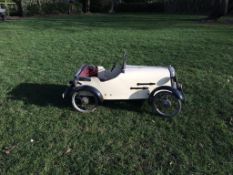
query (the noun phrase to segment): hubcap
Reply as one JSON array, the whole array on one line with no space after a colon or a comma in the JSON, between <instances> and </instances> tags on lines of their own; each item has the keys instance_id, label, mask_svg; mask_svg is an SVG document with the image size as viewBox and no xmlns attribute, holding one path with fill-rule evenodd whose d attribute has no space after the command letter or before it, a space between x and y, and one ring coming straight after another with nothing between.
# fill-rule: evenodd
<instances>
[{"instance_id":1,"label":"hubcap","mask_svg":"<svg viewBox=\"0 0 233 175\"><path fill-rule=\"evenodd\" d=\"M88 97L82 97L81 102L82 100L82 104L89 104L89 100Z\"/></svg>"},{"instance_id":2,"label":"hubcap","mask_svg":"<svg viewBox=\"0 0 233 175\"><path fill-rule=\"evenodd\" d=\"M163 104L165 108L170 108L172 105L170 100L167 99L163 101Z\"/></svg>"}]
</instances>

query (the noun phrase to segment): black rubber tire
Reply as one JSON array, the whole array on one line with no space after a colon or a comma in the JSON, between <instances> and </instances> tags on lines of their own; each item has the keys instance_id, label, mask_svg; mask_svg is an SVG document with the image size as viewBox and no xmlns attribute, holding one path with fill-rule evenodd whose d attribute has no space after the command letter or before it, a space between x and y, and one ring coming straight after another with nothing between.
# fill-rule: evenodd
<instances>
[{"instance_id":1,"label":"black rubber tire","mask_svg":"<svg viewBox=\"0 0 233 175\"><path fill-rule=\"evenodd\" d=\"M177 96L172 92L168 90L162 90L160 91L155 93L155 94L153 97L151 105L152 105L153 111L154 111L164 117L173 117L179 113L180 113L182 106L181 100L177 98Z\"/></svg>"},{"instance_id":2,"label":"black rubber tire","mask_svg":"<svg viewBox=\"0 0 233 175\"><path fill-rule=\"evenodd\" d=\"M99 103L98 99L95 94L90 91L86 90L75 90L71 95L71 99L72 105L74 108L76 110L80 112L85 113L94 112L96 109ZM87 105L89 105L91 101L92 105L88 107ZM87 106L82 106L85 105ZM86 103L85 101L86 99ZM85 103L87 104L84 104Z\"/></svg>"}]
</instances>

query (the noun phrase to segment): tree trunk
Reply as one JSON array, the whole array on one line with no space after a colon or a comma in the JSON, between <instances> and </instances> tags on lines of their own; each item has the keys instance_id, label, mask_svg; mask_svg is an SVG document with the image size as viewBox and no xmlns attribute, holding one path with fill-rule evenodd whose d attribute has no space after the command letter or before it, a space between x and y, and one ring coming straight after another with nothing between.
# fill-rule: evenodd
<instances>
[{"instance_id":1,"label":"tree trunk","mask_svg":"<svg viewBox=\"0 0 233 175\"><path fill-rule=\"evenodd\" d=\"M91 4L90 0L81 0L82 4L82 10L85 14L86 13L90 12L90 2Z\"/></svg>"},{"instance_id":2,"label":"tree trunk","mask_svg":"<svg viewBox=\"0 0 233 175\"><path fill-rule=\"evenodd\" d=\"M221 17L227 14L228 13L229 5L229 0L215 0L215 1L212 12L210 14L208 19L213 20L217 20Z\"/></svg>"},{"instance_id":3,"label":"tree trunk","mask_svg":"<svg viewBox=\"0 0 233 175\"><path fill-rule=\"evenodd\" d=\"M231 13L233 10L233 0L231 2L230 0L228 7L229 5L228 9L228 13Z\"/></svg>"},{"instance_id":4,"label":"tree trunk","mask_svg":"<svg viewBox=\"0 0 233 175\"><path fill-rule=\"evenodd\" d=\"M20 0L14 0L12 1L16 3L16 4L19 15L19 16L23 16L23 14L22 1Z\"/></svg>"},{"instance_id":5,"label":"tree trunk","mask_svg":"<svg viewBox=\"0 0 233 175\"><path fill-rule=\"evenodd\" d=\"M39 13L41 14L42 13L41 2L40 0L37 0L37 4L39 8Z\"/></svg>"},{"instance_id":6,"label":"tree trunk","mask_svg":"<svg viewBox=\"0 0 233 175\"><path fill-rule=\"evenodd\" d=\"M115 10L115 0L111 0L111 6L109 12L110 13L114 13L115 12L114 8Z\"/></svg>"},{"instance_id":7,"label":"tree trunk","mask_svg":"<svg viewBox=\"0 0 233 175\"><path fill-rule=\"evenodd\" d=\"M223 9L224 7L224 15L227 15L229 7L229 0L224 0Z\"/></svg>"},{"instance_id":8,"label":"tree trunk","mask_svg":"<svg viewBox=\"0 0 233 175\"><path fill-rule=\"evenodd\" d=\"M89 13L90 11L90 0L86 0L86 13Z\"/></svg>"},{"instance_id":9,"label":"tree trunk","mask_svg":"<svg viewBox=\"0 0 233 175\"><path fill-rule=\"evenodd\" d=\"M109 12L110 13L115 13L115 8L117 4L121 3L121 0L111 0L111 6Z\"/></svg>"}]
</instances>

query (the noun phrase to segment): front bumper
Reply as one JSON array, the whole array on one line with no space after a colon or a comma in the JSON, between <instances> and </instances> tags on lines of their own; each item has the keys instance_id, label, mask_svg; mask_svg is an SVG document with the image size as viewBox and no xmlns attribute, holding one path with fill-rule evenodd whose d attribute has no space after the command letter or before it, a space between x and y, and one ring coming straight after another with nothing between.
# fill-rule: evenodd
<instances>
[{"instance_id":1,"label":"front bumper","mask_svg":"<svg viewBox=\"0 0 233 175\"><path fill-rule=\"evenodd\" d=\"M185 97L183 89L183 85L180 83L176 83L176 88L179 94L179 96L180 100L185 101Z\"/></svg>"},{"instance_id":2,"label":"front bumper","mask_svg":"<svg viewBox=\"0 0 233 175\"><path fill-rule=\"evenodd\" d=\"M67 98L73 89L74 88L69 87L68 86L62 94L62 98L65 99Z\"/></svg>"},{"instance_id":3,"label":"front bumper","mask_svg":"<svg viewBox=\"0 0 233 175\"><path fill-rule=\"evenodd\" d=\"M62 94L62 98L65 99L70 95L74 88L74 83L75 82L71 81L68 83L70 84L65 90Z\"/></svg>"},{"instance_id":4,"label":"front bumper","mask_svg":"<svg viewBox=\"0 0 233 175\"><path fill-rule=\"evenodd\" d=\"M177 95L180 100L185 101L185 97L183 89L183 85L177 81L176 75L175 77L171 77L171 87L175 90Z\"/></svg>"}]
</instances>

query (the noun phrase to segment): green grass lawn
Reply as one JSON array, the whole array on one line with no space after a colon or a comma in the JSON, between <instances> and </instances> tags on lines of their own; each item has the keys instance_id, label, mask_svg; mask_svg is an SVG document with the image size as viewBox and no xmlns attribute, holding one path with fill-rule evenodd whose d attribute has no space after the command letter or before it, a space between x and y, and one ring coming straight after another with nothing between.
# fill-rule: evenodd
<instances>
[{"instance_id":1,"label":"green grass lawn","mask_svg":"<svg viewBox=\"0 0 233 175\"><path fill-rule=\"evenodd\" d=\"M136 174L233 174L233 25L220 23L212 24L199 23L193 20L200 18L196 16L140 14L122 14L120 15L105 15L35 18L28 18L0 23L0 174ZM128 51L128 64L145 65L172 65L176 68L179 80L183 83L187 100L180 115L171 120L165 120L151 113L150 107L146 103L141 106L133 103L108 103L98 108L95 113L83 114L74 111L70 105L62 102L61 94L78 67L84 63L90 63L110 67L111 63L121 58L124 49Z\"/></svg>"}]
</instances>

